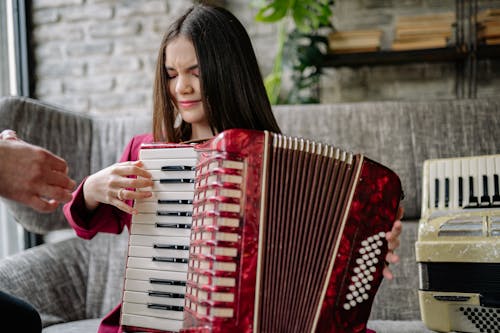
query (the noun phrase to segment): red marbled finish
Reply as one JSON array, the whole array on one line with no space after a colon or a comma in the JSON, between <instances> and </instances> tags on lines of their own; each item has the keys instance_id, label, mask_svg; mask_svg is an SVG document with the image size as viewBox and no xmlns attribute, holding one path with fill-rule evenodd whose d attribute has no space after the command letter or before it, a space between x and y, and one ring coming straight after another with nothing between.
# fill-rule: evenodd
<instances>
[{"instance_id":1,"label":"red marbled finish","mask_svg":"<svg viewBox=\"0 0 500 333\"><path fill-rule=\"evenodd\" d=\"M361 247L361 242L368 237L381 231L386 232L390 231L395 220L402 193L400 180L391 170L365 157L358 181L340 243L329 285L316 332L366 332L366 327L375 294L383 278L382 272L384 265L384 259L387 252L386 240L381 250L380 260L376 266L376 272L372 273L374 279L371 285L373 286L369 293L369 299L358 305L353 309L345 310L342 305L348 290L348 284L354 274L352 270L357 265L354 261L356 255Z\"/></svg>"},{"instance_id":2,"label":"red marbled finish","mask_svg":"<svg viewBox=\"0 0 500 333\"><path fill-rule=\"evenodd\" d=\"M244 210L240 217L240 235L239 254L237 266L237 273L236 290L234 304L234 317L227 319L216 318L212 316L202 316L185 307L185 315L184 328L182 332L188 333L223 332L253 332L253 325L258 247L261 188L262 177L261 173L264 144L264 132L248 130L229 130L222 133L208 143L197 145L196 150L202 152L203 159L200 164L209 163L211 155L216 156L220 153L229 155L233 158L245 160L246 166L245 182L242 189L245 193L245 201ZM204 306L229 305L222 302L199 302ZM203 271L204 275L218 275L222 272L211 271ZM209 200L214 201L226 202L228 198L219 197ZM190 246L194 246L200 241L193 241ZM206 212L206 214L214 214L214 212ZM193 282L188 280L188 284Z\"/></svg>"}]
</instances>

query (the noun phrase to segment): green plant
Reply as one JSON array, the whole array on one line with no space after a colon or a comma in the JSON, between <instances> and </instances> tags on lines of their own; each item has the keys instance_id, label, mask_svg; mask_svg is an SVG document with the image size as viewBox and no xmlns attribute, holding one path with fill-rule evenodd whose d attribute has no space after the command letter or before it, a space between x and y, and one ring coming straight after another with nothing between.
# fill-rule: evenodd
<instances>
[{"instance_id":1,"label":"green plant","mask_svg":"<svg viewBox=\"0 0 500 333\"><path fill-rule=\"evenodd\" d=\"M331 8L333 0L254 0L252 4L258 9L255 20L261 22L278 24L278 49L272 71L265 79L266 90L272 104L285 103L309 103L317 101L310 92L313 86L317 84L321 71L321 63L327 41L325 37L318 34L318 29L327 26L331 27L330 20L332 13ZM284 65L289 65L292 70L293 87L284 99L280 99L281 85ZM291 19L296 27L289 35L286 28ZM309 93L304 95L303 91L309 91Z\"/></svg>"}]
</instances>

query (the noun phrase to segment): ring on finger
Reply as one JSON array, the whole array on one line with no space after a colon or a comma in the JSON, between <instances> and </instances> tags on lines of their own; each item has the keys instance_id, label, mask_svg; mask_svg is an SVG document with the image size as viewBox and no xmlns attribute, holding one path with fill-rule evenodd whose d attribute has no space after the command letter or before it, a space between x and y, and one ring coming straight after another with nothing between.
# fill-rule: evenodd
<instances>
[{"instance_id":1,"label":"ring on finger","mask_svg":"<svg viewBox=\"0 0 500 333\"><path fill-rule=\"evenodd\" d=\"M121 201L123 201L125 198L124 199L123 194L124 188L120 188L119 192L118 190L117 198Z\"/></svg>"}]
</instances>

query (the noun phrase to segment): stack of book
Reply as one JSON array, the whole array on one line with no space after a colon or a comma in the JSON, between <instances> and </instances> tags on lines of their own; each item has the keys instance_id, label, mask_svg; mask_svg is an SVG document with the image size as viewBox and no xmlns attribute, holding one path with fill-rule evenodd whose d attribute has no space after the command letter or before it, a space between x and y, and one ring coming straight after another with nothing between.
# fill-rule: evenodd
<instances>
[{"instance_id":1,"label":"stack of book","mask_svg":"<svg viewBox=\"0 0 500 333\"><path fill-rule=\"evenodd\" d=\"M435 48L442 48L447 46L451 38L453 30L453 25L455 21L455 13L440 13L435 14L412 16L401 16L396 19L394 40L391 48L396 51Z\"/></svg>"},{"instance_id":2,"label":"stack of book","mask_svg":"<svg viewBox=\"0 0 500 333\"><path fill-rule=\"evenodd\" d=\"M381 30L370 30L367 29L363 30L337 31L329 34L329 51L332 53L348 53L371 52L378 51L380 47L382 32Z\"/></svg>"},{"instance_id":3,"label":"stack of book","mask_svg":"<svg viewBox=\"0 0 500 333\"><path fill-rule=\"evenodd\" d=\"M482 42L488 45L496 45L500 44L500 9L485 9L487 10L480 11L477 15L478 31L477 36L480 42Z\"/></svg>"}]
</instances>

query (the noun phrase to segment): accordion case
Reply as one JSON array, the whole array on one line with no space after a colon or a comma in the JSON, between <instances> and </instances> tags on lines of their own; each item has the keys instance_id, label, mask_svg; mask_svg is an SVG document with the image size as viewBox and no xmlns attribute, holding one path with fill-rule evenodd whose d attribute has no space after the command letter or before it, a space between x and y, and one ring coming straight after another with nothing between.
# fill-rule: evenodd
<instances>
[{"instance_id":1,"label":"accordion case","mask_svg":"<svg viewBox=\"0 0 500 333\"><path fill-rule=\"evenodd\" d=\"M158 294L154 298L155 286L147 282L152 278L134 276L144 281L144 291L149 297L138 298L133 302L144 302L144 316L169 321L175 317L173 326L165 326L159 322L148 327L143 323L154 322L151 318L138 322L132 319L143 315L122 313L123 330L191 332L365 332L373 300L381 281L387 247L384 234L391 229L402 194L400 179L390 169L360 154L354 155L332 146L304 139L288 137L264 131L232 129L224 132L207 142L193 147L197 154L192 197L189 235L185 234L189 246L185 247L177 267L170 266L177 258L161 255L164 260L159 266L147 269L151 274L162 275L164 282L182 284L183 292ZM185 278L175 279L164 272L173 268ZM183 304L181 316L179 302L174 309L170 304L174 295ZM167 148L164 156L171 156ZM159 219L152 213L152 220Z\"/></svg>"}]
</instances>

